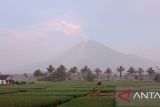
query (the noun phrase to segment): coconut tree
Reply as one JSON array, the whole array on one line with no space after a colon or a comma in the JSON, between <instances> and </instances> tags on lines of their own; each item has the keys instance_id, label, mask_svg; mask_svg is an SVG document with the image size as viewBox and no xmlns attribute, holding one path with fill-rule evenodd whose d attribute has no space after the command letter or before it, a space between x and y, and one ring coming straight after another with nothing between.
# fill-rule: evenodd
<instances>
[{"instance_id":1,"label":"coconut tree","mask_svg":"<svg viewBox=\"0 0 160 107\"><path fill-rule=\"evenodd\" d=\"M84 66L80 71L81 74L84 80L86 80L88 73L89 72L91 72L90 68L87 67L89 66Z\"/></svg>"},{"instance_id":2,"label":"coconut tree","mask_svg":"<svg viewBox=\"0 0 160 107\"><path fill-rule=\"evenodd\" d=\"M132 81L133 78L133 74L137 72L136 71L133 67L130 67L127 71L129 75L130 73L131 79Z\"/></svg>"},{"instance_id":3,"label":"coconut tree","mask_svg":"<svg viewBox=\"0 0 160 107\"><path fill-rule=\"evenodd\" d=\"M149 67L146 71L148 74L150 79L150 81L152 76L155 72L155 71L152 67Z\"/></svg>"},{"instance_id":4,"label":"coconut tree","mask_svg":"<svg viewBox=\"0 0 160 107\"><path fill-rule=\"evenodd\" d=\"M77 71L78 73L78 68L75 66L71 68L70 68L68 72L70 76L71 77L70 73L71 74L73 74L74 75Z\"/></svg>"},{"instance_id":5,"label":"coconut tree","mask_svg":"<svg viewBox=\"0 0 160 107\"><path fill-rule=\"evenodd\" d=\"M42 71L39 69L38 69L34 71L33 76L37 78L38 81L39 77L40 76L42 75Z\"/></svg>"},{"instance_id":6,"label":"coconut tree","mask_svg":"<svg viewBox=\"0 0 160 107\"><path fill-rule=\"evenodd\" d=\"M103 72L107 74L107 78L109 81L110 77L111 72L112 74L112 69L111 69L108 67L105 71L106 72Z\"/></svg>"},{"instance_id":7,"label":"coconut tree","mask_svg":"<svg viewBox=\"0 0 160 107\"><path fill-rule=\"evenodd\" d=\"M80 72L83 77L84 78L87 71L89 69L88 66L84 66L81 70L80 68Z\"/></svg>"},{"instance_id":8,"label":"coconut tree","mask_svg":"<svg viewBox=\"0 0 160 107\"><path fill-rule=\"evenodd\" d=\"M78 69L75 65L75 67L70 68L68 72L70 72L70 73L74 74L79 71L78 70Z\"/></svg>"},{"instance_id":9,"label":"coconut tree","mask_svg":"<svg viewBox=\"0 0 160 107\"><path fill-rule=\"evenodd\" d=\"M49 73L50 77L51 77L55 69L52 65L49 65L47 68L47 72Z\"/></svg>"},{"instance_id":10,"label":"coconut tree","mask_svg":"<svg viewBox=\"0 0 160 107\"><path fill-rule=\"evenodd\" d=\"M61 66L57 67L57 70L56 68L54 73L55 75L55 80L58 81L62 81L66 80L66 74L67 76L66 72L67 70L65 66L63 65L59 65Z\"/></svg>"},{"instance_id":11,"label":"coconut tree","mask_svg":"<svg viewBox=\"0 0 160 107\"><path fill-rule=\"evenodd\" d=\"M139 67L137 71L137 72L139 75L139 80L142 80L142 75L144 71L143 68Z\"/></svg>"},{"instance_id":12,"label":"coconut tree","mask_svg":"<svg viewBox=\"0 0 160 107\"><path fill-rule=\"evenodd\" d=\"M25 79L29 79L27 78L29 77L27 73L24 73L23 75Z\"/></svg>"},{"instance_id":13,"label":"coconut tree","mask_svg":"<svg viewBox=\"0 0 160 107\"><path fill-rule=\"evenodd\" d=\"M100 73L103 71L101 69L97 68L93 71L96 73L96 77L98 80Z\"/></svg>"},{"instance_id":14,"label":"coconut tree","mask_svg":"<svg viewBox=\"0 0 160 107\"><path fill-rule=\"evenodd\" d=\"M122 72L126 69L122 66L120 66L117 68L117 72L118 71L120 75L120 79L122 79Z\"/></svg>"}]
</instances>

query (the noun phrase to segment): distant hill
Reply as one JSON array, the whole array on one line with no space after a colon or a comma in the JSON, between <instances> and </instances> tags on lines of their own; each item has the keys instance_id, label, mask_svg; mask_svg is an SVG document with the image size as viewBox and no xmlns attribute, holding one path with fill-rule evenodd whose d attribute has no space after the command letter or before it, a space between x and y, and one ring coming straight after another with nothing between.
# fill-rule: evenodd
<instances>
[{"instance_id":1,"label":"distant hill","mask_svg":"<svg viewBox=\"0 0 160 107\"><path fill-rule=\"evenodd\" d=\"M119 52L101 44L97 42L93 41L89 41L85 42L82 42L77 45L71 49L64 53L60 56L52 61L49 62L49 63L54 65L55 64L63 64L67 66L76 66L81 67L85 65L87 65L92 68L99 67L103 68L110 67L116 67L122 65L127 67L132 66L139 67L145 67L152 66L156 65L156 63L152 61L141 57L136 55L129 55Z\"/></svg>"},{"instance_id":2,"label":"distant hill","mask_svg":"<svg viewBox=\"0 0 160 107\"><path fill-rule=\"evenodd\" d=\"M99 67L103 69L104 68L109 67L113 68L117 67L121 65L125 67L133 66L136 67L144 67L144 68L152 66L155 67L157 64L158 66L157 62L152 61L136 55L130 55L122 53L111 48L103 45L95 41L88 41L86 42L82 42L78 44L71 49L63 53L56 58L53 58L53 59L49 61L41 62L38 64L34 64L34 65L21 68L21 72L33 72L36 68L40 68L46 69L47 66L51 64L55 66L57 66L61 64L63 64L68 67L75 66L79 67L79 68L84 66L86 65L92 68L94 68Z\"/></svg>"}]
</instances>

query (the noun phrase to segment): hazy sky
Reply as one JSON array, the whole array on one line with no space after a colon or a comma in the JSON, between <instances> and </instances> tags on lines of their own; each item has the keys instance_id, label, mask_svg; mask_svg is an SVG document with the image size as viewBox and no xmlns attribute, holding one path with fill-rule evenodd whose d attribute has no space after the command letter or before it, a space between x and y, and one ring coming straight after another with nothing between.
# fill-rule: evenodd
<instances>
[{"instance_id":1,"label":"hazy sky","mask_svg":"<svg viewBox=\"0 0 160 107\"><path fill-rule=\"evenodd\" d=\"M17 67L49 59L62 52L68 49L81 41L91 40L95 40L105 45L122 52L127 53L135 54L154 60L160 60L160 1L158 0L1 0L0 3L0 66L2 71L6 67Z\"/></svg>"}]
</instances>

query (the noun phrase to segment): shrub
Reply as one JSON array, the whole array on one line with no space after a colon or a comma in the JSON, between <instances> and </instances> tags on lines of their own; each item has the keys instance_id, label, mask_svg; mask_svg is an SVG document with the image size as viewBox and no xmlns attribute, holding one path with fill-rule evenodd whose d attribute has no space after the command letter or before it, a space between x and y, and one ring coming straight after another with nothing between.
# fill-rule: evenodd
<instances>
[{"instance_id":1,"label":"shrub","mask_svg":"<svg viewBox=\"0 0 160 107\"><path fill-rule=\"evenodd\" d=\"M20 83L21 82L17 81L12 82L17 85L20 85Z\"/></svg>"},{"instance_id":2,"label":"shrub","mask_svg":"<svg viewBox=\"0 0 160 107\"><path fill-rule=\"evenodd\" d=\"M27 82L25 81L21 81L20 84L27 84Z\"/></svg>"},{"instance_id":3,"label":"shrub","mask_svg":"<svg viewBox=\"0 0 160 107\"><path fill-rule=\"evenodd\" d=\"M160 74L158 74L160 73L156 74L154 80L158 82L160 82Z\"/></svg>"},{"instance_id":4,"label":"shrub","mask_svg":"<svg viewBox=\"0 0 160 107\"><path fill-rule=\"evenodd\" d=\"M13 84L17 85L21 85L26 84L28 83L25 81L14 81Z\"/></svg>"},{"instance_id":5,"label":"shrub","mask_svg":"<svg viewBox=\"0 0 160 107\"><path fill-rule=\"evenodd\" d=\"M35 84L35 82L28 82L28 84Z\"/></svg>"}]
</instances>

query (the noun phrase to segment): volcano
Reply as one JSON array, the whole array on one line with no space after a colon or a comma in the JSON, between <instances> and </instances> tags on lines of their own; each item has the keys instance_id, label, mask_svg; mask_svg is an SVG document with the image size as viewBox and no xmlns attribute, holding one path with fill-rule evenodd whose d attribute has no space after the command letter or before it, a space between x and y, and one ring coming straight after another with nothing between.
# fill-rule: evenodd
<instances>
[{"instance_id":1,"label":"volcano","mask_svg":"<svg viewBox=\"0 0 160 107\"><path fill-rule=\"evenodd\" d=\"M136 55L131 55L122 53L104 45L99 43L95 41L88 41L86 42L82 42L78 44L74 47L66 52L65 52L57 58L50 62L50 64L57 64L55 65L63 64L70 67L73 66L75 66L82 67L86 65L92 68L98 67L102 68L111 67L116 67L121 65L127 67L131 66L138 67L145 67L154 66L155 64L155 62L144 58Z\"/></svg>"}]
</instances>

